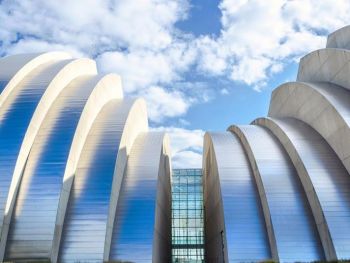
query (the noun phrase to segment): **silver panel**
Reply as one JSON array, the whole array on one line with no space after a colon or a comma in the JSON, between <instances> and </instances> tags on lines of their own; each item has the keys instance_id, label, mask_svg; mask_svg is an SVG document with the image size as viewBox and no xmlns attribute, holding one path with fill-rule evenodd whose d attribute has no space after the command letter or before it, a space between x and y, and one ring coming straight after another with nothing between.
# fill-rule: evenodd
<instances>
[{"instance_id":1,"label":"silver panel","mask_svg":"<svg viewBox=\"0 0 350 263\"><path fill-rule=\"evenodd\" d=\"M98 77L81 77L71 82L54 102L40 128L34 142L25 167L11 223L6 250L5 258L9 259L32 258L49 258L51 251L52 241L54 233L58 202L64 173L69 152L77 124L84 106L97 81ZM25 94L24 101L30 101L28 97L34 93L31 91ZM44 83L36 82L34 83L41 87L45 87ZM30 118L28 116L23 120L28 120L25 125L27 126ZM47 74L49 79L53 78L54 74ZM34 104L31 109L30 113L35 109ZM19 127L12 123L11 127ZM11 118L12 122L17 119ZM15 147L9 147L10 150Z\"/></svg>"},{"instance_id":2,"label":"silver panel","mask_svg":"<svg viewBox=\"0 0 350 263\"><path fill-rule=\"evenodd\" d=\"M112 183L120 141L123 134L124 127L130 110L135 100L123 100L112 100L106 104L96 118L87 138L79 160L77 169L72 187L64 224L59 255L59 262L103 262L103 257L110 198L112 187Z\"/></svg>"},{"instance_id":3,"label":"silver panel","mask_svg":"<svg viewBox=\"0 0 350 263\"><path fill-rule=\"evenodd\" d=\"M250 125L248 126L234 126L229 129L236 133L240 138L246 150L254 171L257 183L259 188L264 190L268 208L264 208L265 218L270 217L272 230L274 237L279 260L285 262L305 261L308 262L323 259L324 257L318 234L305 194L297 174L287 154L274 136L269 131L262 127ZM275 243L270 240L270 244Z\"/></svg>"},{"instance_id":4,"label":"silver panel","mask_svg":"<svg viewBox=\"0 0 350 263\"><path fill-rule=\"evenodd\" d=\"M271 257L270 248L267 236L264 217L262 211L261 205L253 174L249 162L242 146L237 136L228 132L220 133L207 133L205 139L205 148L210 147L204 161L206 181L207 182L205 194L206 220L206 250L207 262L217 262L218 254L222 253L221 245L221 230L224 230L224 236L226 240L224 248L228 258L228 262L255 262L270 259ZM215 197L217 191L221 192L221 196ZM224 218L218 218L217 215L223 213ZM212 146L209 146L207 140L212 140ZM220 229L217 227L224 224L224 229ZM223 221L219 224L218 220Z\"/></svg>"},{"instance_id":5,"label":"silver panel","mask_svg":"<svg viewBox=\"0 0 350 263\"><path fill-rule=\"evenodd\" d=\"M39 56L41 55L39 54L19 54L10 56L0 58L0 69L1 67L0 76L0 93L2 92L6 85L5 86L1 85L1 82L5 81L6 83L10 81L15 75L17 73L24 67L25 67L27 63Z\"/></svg>"},{"instance_id":6,"label":"silver panel","mask_svg":"<svg viewBox=\"0 0 350 263\"><path fill-rule=\"evenodd\" d=\"M47 63L35 69L23 79L13 91L2 105L0 109L0 193L0 225L2 226L4 215L4 211L10 185L16 162L24 136L37 105L51 80L69 61L60 61L62 62Z\"/></svg>"},{"instance_id":7,"label":"silver panel","mask_svg":"<svg viewBox=\"0 0 350 263\"><path fill-rule=\"evenodd\" d=\"M290 82L282 85L273 92L272 98L270 103L269 116L274 117L293 117L302 121L308 124L321 134L322 136L337 154L350 174L350 92L343 88L333 84L327 83L310 83Z\"/></svg>"},{"instance_id":8,"label":"silver panel","mask_svg":"<svg viewBox=\"0 0 350 263\"><path fill-rule=\"evenodd\" d=\"M304 184L305 190L309 192L308 195L316 194L317 198L316 202L320 205L328 228L322 231L329 231L331 242L333 243L336 255L338 259L350 259L350 178L345 168L335 153L327 143L318 133L305 123L292 118L281 119L259 120L256 122L261 125L267 122L273 122L270 124L265 124L271 126L274 133L278 133L280 141L284 143L284 146L290 154L290 155L296 151L297 157L293 158L296 165L305 167L306 173L300 174L300 176L309 178L311 185ZM323 218L317 212L316 222L321 225ZM316 206L312 202L310 206ZM300 163L295 160L298 158Z\"/></svg>"},{"instance_id":9,"label":"silver panel","mask_svg":"<svg viewBox=\"0 0 350 263\"><path fill-rule=\"evenodd\" d=\"M327 48L314 51L305 56L300 60L297 81L304 82L326 82L338 85L347 89L350 90L349 66L350 54L350 50L342 49L330 48Z\"/></svg>"},{"instance_id":10,"label":"silver panel","mask_svg":"<svg viewBox=\"0 0 350 263\"><path fill-rule=\"evenodd\" d=\"M327 48L333 48L346 49L350 49L350 25L346 26L337 30L329 35L327 41Z\"/></svg>"},{"instance_id":11,"label":"silver panel","mask_svg":"<svg viewBox=\"0 0 350 263\"><path fill-rule=\"evenodd\" d=\"M6 86L8 82L8 80L4 80L0 79L0 95L1 93Z\"/></svg>"},{"instance_id":12,"label":"silver panel","mask_svg":"<svg viewBox=\"0 0 350 263\"><path fill-rule=\"evenodd\" d=\"M158 133L143 133L138 136L133 145L128 161L126 173L124 177L119 198L114 225L110 254L110 260L126 262L169 262L171 251L170 234L171 222L170 199L171 201L169 171L165 171L164 162L166 160L161 158L164 134ZM159 253L163 254L161 257Z\"/></svg>"}]
</instances>

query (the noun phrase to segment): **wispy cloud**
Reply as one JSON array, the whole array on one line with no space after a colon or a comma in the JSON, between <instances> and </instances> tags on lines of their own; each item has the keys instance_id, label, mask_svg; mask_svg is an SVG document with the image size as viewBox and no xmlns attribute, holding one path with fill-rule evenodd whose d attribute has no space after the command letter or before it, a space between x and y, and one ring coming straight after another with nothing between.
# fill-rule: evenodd
<instances>
[{"instance_id":1,"label":"wispy cloud","mask_svg":"<svg viewBox=\"0 0 350 263\"><path fill-rule=\"evenodd\" d=\"M162 127L153 128L150 130L157 131L164 131L168 133L170 137L172 154L173 156L172 160L174 168L200 168L202 165L202 151L203 143L204 131L199 129L193 130L175 127Z\"/></svg>"},{"instance_id":2,"label":"wispy cloud","mask_svg":"<svg viewBox=\"0 0 350 263\"><path fill-rule=\"evenodd\" d=\"M259 91L273 75L281 71L286 63L297 59L308 52L325 46L326 36L331 31L350 23L350 2L346 0L340 0L335 2L331 0L308 0L304 1L274 0L269 1L261 0L222 0L219 6L222 13L222 28L220 36L216 38L205 36L196 40L198 47L202 53L198 69L215 76L227 76L233 81L244 83Z\"/></svg>"}]
</instances>

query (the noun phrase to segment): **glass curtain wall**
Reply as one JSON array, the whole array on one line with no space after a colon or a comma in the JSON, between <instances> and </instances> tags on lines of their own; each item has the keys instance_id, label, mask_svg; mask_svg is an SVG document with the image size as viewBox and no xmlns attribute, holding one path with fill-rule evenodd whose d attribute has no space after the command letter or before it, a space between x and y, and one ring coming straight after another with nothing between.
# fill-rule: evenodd
<instances>
[{"instance_id":1,"label":"glass curtain wall","mask_svg":"<svg viewBox=\"0 0 350 263\"><path fill-rule=\"evenodd\" d=\"M203 203L202 170L200 169L174 169L172 177L172 263L197 263L204 262L204 227L203 220L204 216Z\"/></svg>"}]
</instances>

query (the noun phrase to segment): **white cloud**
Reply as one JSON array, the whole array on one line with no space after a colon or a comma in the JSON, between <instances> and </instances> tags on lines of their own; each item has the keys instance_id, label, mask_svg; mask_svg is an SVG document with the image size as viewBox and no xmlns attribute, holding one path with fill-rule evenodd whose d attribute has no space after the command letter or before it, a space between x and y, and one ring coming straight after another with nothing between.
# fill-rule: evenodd
<instances>
[{"instance_id":1,"label":"white cloud","mask_svg":"<svg viewBox=\"0 0 350 263\"><path fill-rule=\"evenodd\" d=\"M112 1L104 0L63 0L59 1L39 0L16 0L8 1L1 1L0 18L2 24L0 34L5 46L12 45L20 35L26 38L44 39L51 43L60 43L79 47L83 52L93 55L97 54L104 50L109 50L119 45L131 49L145 48L155 50L167 47L172 42L174 25L177 21L186 17L188 6L187 1L143 0Z\"/></svg>"},{"instance_id":2,"label":"white cloud","mask_svg":"<svg viewBox=\"0 0 350 263\"><path fill-rule=\"evenodd\" d=\"M224 75L229 77L234 81L242 82L260 91L272 75L281 71L286 63L297 60L302 56L311 51L325 46L327 34L338 28L350 23L350 2L346 0L340 0L335 3L331 0L309 0L305 1L273 0L269 1L261 0L222 0L219 7L222 12L222 28L220 36L215 39L207 36L197 39L197 45L202 53L199 68L207 73L218 76Z\"/></svg>"},{"instance_id":3,"label":"white cloud","mask_svg":"<svg viewBox=\"0 0 350 263\"><path fill-rule=\"evenodd\" d=\"M156 131L164 131L168 133L170 137L171 144L172 158L172 163L174 168L200 168L202 165L202 151L203 143L204 131L199 129L193 130L186 129L182 128L172 127L159 127L150 129Z\"/></svg>"},{"instance_id":4,"label":"white cloud","mask_svg":"<svg viewBox=\"0 0 350 263\"><path fill-rule=\"evenodd\" d=\"M172 159L172 167L175 168L179 169L184 168L201 168L202 166L202 154L192 151L183 151L174 155Z\"/></svg>"},{"instance_id":5,"label":"white cloud","mask_svg":"<svg viewBox=\"0 0 350 263\"><path fill-rule=\"evenodd\" d=\"M163 121L165 117L173 117L182 115L186 112L188 108L191 103L191 100L185 97L181 92L177 91L168 91L158 86L152 86L140 94L139 95L145 98L147 103L148 113L151 120L155 122L159 123Z\"/></svg>"}]
</instances>

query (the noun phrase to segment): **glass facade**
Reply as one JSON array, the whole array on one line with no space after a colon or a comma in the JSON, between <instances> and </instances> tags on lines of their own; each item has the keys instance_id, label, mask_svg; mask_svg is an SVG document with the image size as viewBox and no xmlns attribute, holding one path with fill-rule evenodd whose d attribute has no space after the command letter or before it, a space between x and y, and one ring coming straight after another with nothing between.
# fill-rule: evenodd
<instances>
[{"instance_id":1,"label":"glass facade","mask_svg":"<svg viewBox=\"0 0 350 263\"><path fill-rule=\"evenodd\" d=\"M172 177L172 263L195 263L204 262L204 225L203 221L204 217L203 202L202 171L201 169L174 169Z\"/></svg>"}]
</instances>

